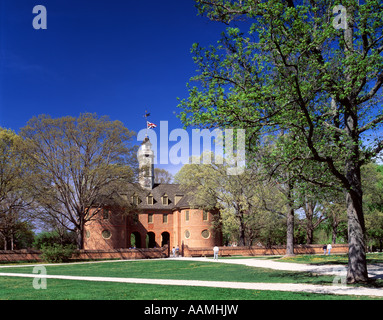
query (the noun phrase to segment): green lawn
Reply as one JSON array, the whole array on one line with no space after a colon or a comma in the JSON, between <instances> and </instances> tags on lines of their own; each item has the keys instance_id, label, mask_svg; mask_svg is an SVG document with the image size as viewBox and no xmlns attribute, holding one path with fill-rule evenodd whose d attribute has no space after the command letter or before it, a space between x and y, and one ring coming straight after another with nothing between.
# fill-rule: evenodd
<instances>
[{"instance_id":1,"label":"green lawn","mask_svg":"<svg viewBox=\"0 0 383 320\"><path fill-rule=\"evenodd\" d=\"M266 291L200 287L163 286L159 285L131 284L117 283L48 279L46 290L35 290L32 286L32 278L25 278L0 277L0 300L199 300L203 301L214 300L372 300L368 297L363 297L301 293L274 291Z\"/></svg>"},{"instance_id":2,"label":"green lawn","mask_svg":"<svg viewBox=\"0 0 383 320\"><path fill-rule=\"evenodd\" d=\"M84 281L51 279L47 279L47 290L35 290L32 285L32 278L0 277L0 299L16 299L61 300L65 299L74 300L82 299L87 300L117 300L124 299L133 300L137 299L142 300L191 300L251 300L312 299L316 300L323 299L371 299L366 297L342 296L272 291L262 291L198 287L165 286ZM241 265L222 264L211 262L164 260L145 260L139 261L105 262L83 264L47 265L47 275L63 275L117 277L197 280L237 281L242 282L266 282L327 284L332 285L333 276L319 276L308 273L300 273L250 267ZM27 273L32 274L32 267L12 267L0 269L0 272Z\"/></svg>"},{"instance_id":3,"label":"green lawn","mask_svg":"<svg viewBox=\"0 0 383 320\"><path fill-rule=\"evenodd\" d=\"M333 276L323 276L313 275L309 273L302 273L259 268L233 264L223 264L211 262L166 260L145 260L141 261L106 262L100 263L81 264L47 265L47 274L52 275L95 276L106 277L121 277L138 278L161 279L205 280L220 281L253 282L291 283L332 284ZM32 273L33 267L19 267L13 268L0 269L0 272L28 273Z\"/></svg>"}]
</instances>

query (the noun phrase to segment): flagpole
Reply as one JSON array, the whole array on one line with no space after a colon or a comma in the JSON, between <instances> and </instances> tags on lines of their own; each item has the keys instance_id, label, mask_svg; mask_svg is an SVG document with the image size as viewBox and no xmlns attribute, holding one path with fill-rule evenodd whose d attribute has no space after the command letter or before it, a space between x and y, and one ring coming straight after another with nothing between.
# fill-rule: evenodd
<instances>
[{"instance_id":1,"label":"flagpole","mask_svg":"<svg viewBox=\"0 0 383 320\"><path fill-rule=\"evenodd\" d=\"M149 114L148 115L147 110L145 110L145 115L144 115L146 122L145 120L146 124L146 138L148 138L148 131L147 118Z\"/></svg>"}]
</instances>

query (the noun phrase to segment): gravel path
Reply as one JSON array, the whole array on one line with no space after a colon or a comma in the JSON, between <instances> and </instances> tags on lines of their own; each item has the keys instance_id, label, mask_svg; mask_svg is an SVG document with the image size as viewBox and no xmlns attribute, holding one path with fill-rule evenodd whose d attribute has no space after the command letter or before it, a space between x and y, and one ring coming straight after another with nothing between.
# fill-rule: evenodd
<instances>
[{"instance_id":1,"label":"gravel path","mask_svg":"<svg viewBox=\"0 0 383 320\"><path fill-rule=\"evenodd\" d=\"M266 259L242 259L220 259L214 262L233 264L239 264L254 267L267 268L277 270L291 271L302 272L308 272L320 274L330 274L341 276L345 276L347 272L347 268L341 265L310 265L306 264L294 263L283 262ZM372 264L368 266L368 270L370 278L379 279L377 278L383 279L383 265L379 264ZM179 259L195 261L201 261L210 262L215 261L210 258L174 258Z\"/></svg>"}]
</instances>

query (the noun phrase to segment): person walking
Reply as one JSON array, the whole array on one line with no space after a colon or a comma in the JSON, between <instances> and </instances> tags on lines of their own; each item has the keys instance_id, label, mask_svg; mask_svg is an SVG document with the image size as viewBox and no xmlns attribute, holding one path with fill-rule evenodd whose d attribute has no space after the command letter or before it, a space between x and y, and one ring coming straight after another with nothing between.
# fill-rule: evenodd
<instances>
[{"instance_id":1,"label":"person walking","mask_svg":"<svg viewBox=\"0 0 383 320\"><path fill-rule=\"evenodd\" d=\"M329 256L331 253L332 245L330 244L327 245L327 250Z\"/></svg>"},{"instance_id":2,"label":"person walking","mask_svg":"<svg viewBox=\"0 0 383 320\"><path fill-rule=\"evenodd\" d=\"M176 253L176 257L179 257L180 253L180 250L178 244L175 250Z\"/></svg>"},{"instance_id":3,"label":"person walking","mask_svg":"<svg viewBox=\"0 0 383 320\"><path fill-rule=\"evenodd\" d=\"M213 250L214 256L214 260L218 260L218 256L219 250L218 246L214 246Z\"/></svg>"},{"instance_id":4,"label":"person walking","mask_svg":"<svg viewBox=\"0 0 383 320\"><path fill-rule=\"evenodd\" d=\"M175 254L176 250L174 246L173 245L172 252L173 257L174 259L176 255Z\"/></svg>"},{"instance_id":5,"label":"person walking","mask_svg":"<svg viewBox=\"0 0 383 320\"><path fill-rule=\"evenodd\" d=\"M327 245L325 244L322 249L323 249L324 253L324 255L326 255L327 247Z\"/></svg>"}]
</instances>

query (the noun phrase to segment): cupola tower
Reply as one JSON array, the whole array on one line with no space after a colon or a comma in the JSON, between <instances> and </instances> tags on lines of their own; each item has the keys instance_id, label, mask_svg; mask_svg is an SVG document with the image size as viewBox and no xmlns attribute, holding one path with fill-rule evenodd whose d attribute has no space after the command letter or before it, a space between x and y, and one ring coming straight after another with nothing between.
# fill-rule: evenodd
<instances>
[{"instance_id":1,"label":"cupola tower","mask_svg":"<svg viewBox=\"0 0 383 320\"><path fill-rule=\"evenodd\" d=\"M137 155L139 164L139 182L142 188L147 189L152 189L154 185L154 153L151 147L152 145L148 137L145 137L140 147Z\"/></svg>"}]
</instances>

